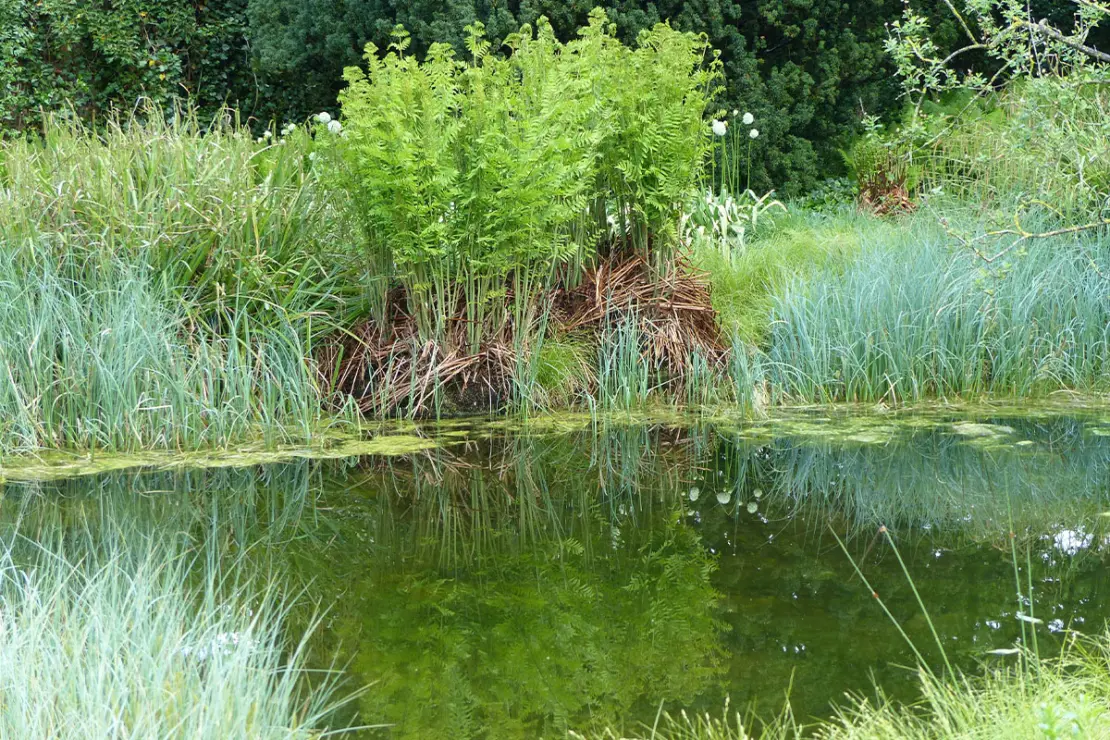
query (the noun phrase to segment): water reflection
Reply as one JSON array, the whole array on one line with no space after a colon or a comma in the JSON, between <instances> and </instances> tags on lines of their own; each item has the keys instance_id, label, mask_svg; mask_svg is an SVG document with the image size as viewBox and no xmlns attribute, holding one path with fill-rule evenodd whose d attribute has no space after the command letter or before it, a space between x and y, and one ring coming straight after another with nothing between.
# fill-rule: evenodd
<instances>
[{"instance_id":1,"label":"water reflection","mask_svg":"<svg viewBox=\"0 0 1110 740\"><path fill-rule=\"evenodd\" d=\"M868 691L872 676L894 695L911 698L910 651L860 583L829 530L839 533L893 613L929 660L941 659L890 544L875 536L879 524L889 526L950 656L966 667L1020 638L1018 611L1031 608L1017 599L1009 532L1014 532L1021 583L1034 582L1034 612L1044 620L1042 650L1067 627L1099 631L1110 611L1104 573L1110 453L1100 422L1059 418L956 420L918 425L879 444L858 435L751 435L721 426L616 425L578 433L532 436L522 431L474 435L407 457L288 463L247 469L107 475L48 484L8 485L0 513L7 524L21 518L26 533L97 529L185 537L214 552L248 551L261 569L282 574L313 603L326 608L325 625L313 644L323 665L337 655L356 683L374 682L359 705L363 721L394 723L387 737L558 737L566 728L651 721L660 702L717 712L725 698L777 711L788 685L797 715L822 715L846 691Z\"/></svg>"}]
</instances>

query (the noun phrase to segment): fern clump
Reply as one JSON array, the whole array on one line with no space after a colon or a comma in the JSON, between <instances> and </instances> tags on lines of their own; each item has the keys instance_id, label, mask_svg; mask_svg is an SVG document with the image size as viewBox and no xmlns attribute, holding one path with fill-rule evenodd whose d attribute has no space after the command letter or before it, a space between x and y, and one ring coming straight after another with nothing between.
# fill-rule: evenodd
<instances>
[{"instance_id":1,"label":"fern clump","mask_svg":"<svg viewBox=\"0 0 1110 740\"><path fill-rule=\"evenodd\" d=\"M538 295L568 266L582 266L610 239L627 248L664 250L674 243L681 202L700 175L709 144L704 115L718 89L719 66L704 37L680 33L663 24L641 35L636 49L621 45L604 13L598 9L576 40L560 43L545 18L506 39L507 54L494 54L480 23L468 27L468 60L460 60L447 44L433 45L423 62L408 55L409 35L398 28L384 57L372 44L366 50L367 69L347 68L347 88L341 96L344 135L333 140L339 180L352 196L364 230L367 255L374 268L390 276L376 296L380 319L384 318L390 289L399 286L422 341L443 341L452 322L466 324L465 341L473 352L484 337L499 334L512 318L517 326L527 326Z\"/></svg>"}]
</instances>

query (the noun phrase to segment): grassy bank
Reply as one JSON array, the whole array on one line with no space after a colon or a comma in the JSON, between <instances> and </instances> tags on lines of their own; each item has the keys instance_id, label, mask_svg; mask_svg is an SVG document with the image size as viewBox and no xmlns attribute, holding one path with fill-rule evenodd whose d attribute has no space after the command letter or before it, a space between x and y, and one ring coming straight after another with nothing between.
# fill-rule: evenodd
<instances>
[{"instance_id":1,"label":"grassy bank","mask_svg":"<svg viewBox=\"0 0 1110 740\"><path fill-rule=\"evenodd\" d=\"M656 725L631 733L607 732L594 736L598 740L782 740L817 737L823 740L951 740L977 738L1028 740L1074 737L1101 739L1110 735L1110 637L1104 635L1097 639L1076 641L1061 659L1049 661L1030 660L1024 668L999 667L993 658L981 675L945 680L921 673L921 701L911 706L886 701L880 692L876 698L859 698L844 705L833 719L815 724L800 721L788 712L765 723L726 709L723 716L661 713Z\"/></svg>"},{"instance_id":2,"label":"grassy bank","mask_svg":"<svg viewBox=\"0 0 1110 740\"><path fill-rule=\"evenodd\" d=\"M0 152L0 352L6 370L0 377L0 451L8 453L53 447L108 449L171 448L225 445L261 436L276 441L302 437L321 416L321 392L311 356L312 316L328 316L352 291L329 281L324 265L340 264L332 237L343 225L314 190L307 139L289 136L288 145L260 146L246 130L226 122L204 128L193 118L116 123L99 133L68 124L49 128L41 139L5 140Z\"/></svg>"},{"instance_id":3,"label":"grassy bank","mask_svg":"<svg viewBox=\"0 0 1110 740\"><path fill-rule=\"evenodd\" d=\"M85 546L81 535L64 542L54 534L38 545L16 536L6 538L0 553L0 731L3 737L314 738L327 727L327 718L335 704L331 679L317 680L311 691L305 681L305 646L282 632L287 609L274 588L252 586L235 580L229 571L199 559L165 537L158 543L119 535Z\"/></svg>"},{"instance_id":4,"label":"grassy bank","mask_svg":"<svg viewBox=\"0 0 1110 740\"><path fill-rule=\"evenodd\" d=\"M807 402L854 401L908 402L929 398L992 396L1027 397L1067 388L1093 392L1105 390L1110 302L1104 271L1110 261L1110 243L1100 236L1048 238L1012 261L988 264L956 245L937 222L952 213L936 207L907 218L900 229L869 229L862 233L857 257L844 269L823 271L807 280L795 279L773 298L766 381L784 398Z\"/></svg>"},{"instance_id":5,"label":"grassy bank","mask_svg":"<svg viewBox=\"0 0 1110 740\"><path fill-rule=\"evenodd\" d=\"M990 219L956 202L934 202L912 216L879 219L846 206L817 212L796 205L739 245L692 243L684 269L699 270L673 290L707 296L715 313L718 349L684 338L685 324L662 321L654 308L621 302L616 294L650 290L649 274L632 271L623 283L604 283L611 266L601 259L585 271L586 288L611 291L599 304L583 306L596 323L579 326L558 306L536 313L528 335L504 346L503 392L484 391L482 368L496 350L485 344L473 356L457 346L445 355L413 336L356 373L349 359L379 341L372 328L374 282L388 279L369 271L339 194L320 183L314 138L303 132L260 143L234 126L207 131L186 120L168 124L129 124L97 136L73 127L56 129L45 140L4 143L0 276L0 348L7 370L0 378L0 450L9 454L56 447L114 450L227 446L246 441L297 442L355 405L374 415L413 414L412 393L424 393L424 413L539 409L857 401L903 403L931 398L1030 397L1064 389L1103 392L1110 312L1105 283L1108 252L1103 234L1063 235L1031 244L1026 253L989 264L954 242L942 219L973 229ZM436 373L446 357L471 372L479 393L468 402L466 386Z\"/></svg>"}]
</instances>

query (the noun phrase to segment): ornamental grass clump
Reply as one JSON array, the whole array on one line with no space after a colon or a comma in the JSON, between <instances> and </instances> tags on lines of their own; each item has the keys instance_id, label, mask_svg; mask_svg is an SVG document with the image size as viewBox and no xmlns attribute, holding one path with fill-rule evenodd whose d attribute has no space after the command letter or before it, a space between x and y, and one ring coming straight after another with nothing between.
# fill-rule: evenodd
<instances>
[{"instance_id":1,"label":"ornamental grass clump","mask_svg":"<svg viewBox=\"0 0 1110 740\"><path fill-rule=\"evenodd\" d=\"M304 440L321 420L322 389L312 359L312 339L346 319L353 280L346 271L343 210L316 185L310 132L291 124L260 138L228 119L202 127L194 115L148 108L97 128L48 119L41 137L25 136L0 142L0 368L0 454L29 452L45 447L120 450L226 445L246 440Z\"/></svg>"},{"instance_id":2,"label":"ornamental grass clump","mask_svg":"<svg viewBox=\"0 0 1110 740\"><path fill-rule=\"evenodd\" d=\"M336 697L337 674L316 670L309 681L307 640L286 637L288 610L273 587L239 585L219 567L166 540L142 541L121 534L105 547L84 545L80 533L70 541L35 543L16 535L0 546L0 738L272 738L308 740L326 735L333 710L345 701Z\"/></svg>"},{"instance_id":3,"label":"ornamental grass clump","mask_svg":"<svg viewBox=\"0 0 1110 740\"><path fill-rule=\"evenodd\" d=\"M173 112L147 106L129 117L112 118L99 128L48 118L42 135L5 140L0 148L0 247L30 270L45 260L70 271L78 281L94 280L98 264L114 258L149 276L195 308L198 318L216 322L229 305L284 322L290 312L324 309L334 314L346 292L341 279L345 222L341 208L319 188L310 155L314 143L306 130L286 127L283 135L257 137L226 115L206 125L188 110Z\"/></svg>"}]
</instances>

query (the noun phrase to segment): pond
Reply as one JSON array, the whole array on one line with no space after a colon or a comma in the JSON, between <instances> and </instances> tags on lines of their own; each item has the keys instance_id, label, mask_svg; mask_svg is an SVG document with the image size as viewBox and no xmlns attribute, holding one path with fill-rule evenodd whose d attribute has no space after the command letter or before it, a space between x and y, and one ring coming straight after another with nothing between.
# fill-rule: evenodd
<instances>
[{"instance_id":1,"label":"pond","mask_svg":"<svg viewBox=\"0 0 1110 740\"><path fill-rule=\"evenodd\" d=\"M1015 658L990 652L1013 647L1031 624L1017 616L1033 614L1040 653L1056 651L1069 629L1098 633L1110 615L1106 565L1110 500L1110 421L1100 413L1054 409L872 413L818 409L784 412L757 424L726 418L562 417L518 423L478 420L391 428L373 436L372 455L348 443L324 459L301 455L272 456L267 463L228 458L199 468L158 463L48 481L49 466L5 471L3 517L19 516L32 534L66 527L108 531L124 520L156 536L187 535L225 555L241 553L261 573L278 574L298 598L290 629L321 619L310 644L317 665L345 668L348 688L371 685L350 708L352 722L391 724L365 736L388 738L524 738L564 736L567 728L634 728L655 718L659 705L720 713L726 702L767 715L780 711L787 694L797 718L826 717L846 693L873 693L876 683L891 697L913 700L915 655L891 617L930 664L943 666L943 654L962 669Z\"/></svg>"}]
</instances>

